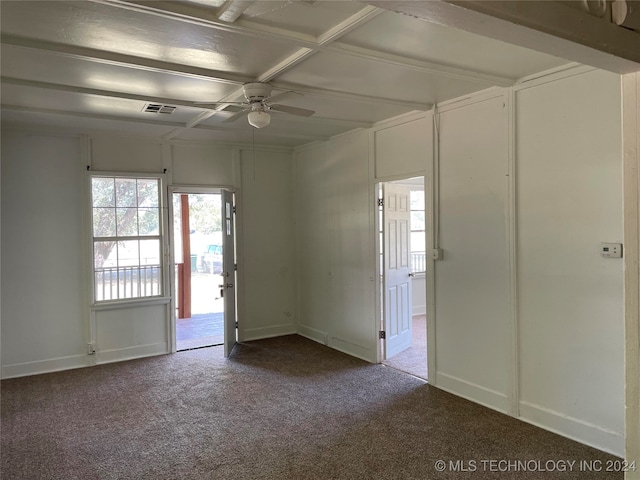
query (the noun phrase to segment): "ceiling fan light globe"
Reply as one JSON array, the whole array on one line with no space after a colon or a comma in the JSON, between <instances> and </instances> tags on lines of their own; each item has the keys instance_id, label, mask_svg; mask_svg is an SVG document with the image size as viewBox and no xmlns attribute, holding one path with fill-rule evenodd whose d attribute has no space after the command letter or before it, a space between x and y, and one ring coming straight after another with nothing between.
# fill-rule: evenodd
<instances>
[{"instance_id":1,"label":"ceiling fan light globe","mask_svg":"<svg viewBox=\"0 0 640 480\"><path fill-rule=\"evenodd\" d=\"M249 124L256 128L262 128L268 126L270 123L270 114L266 112L262 111L253 111L248 114L248 120Z\"/></svg>"}]
</instances>

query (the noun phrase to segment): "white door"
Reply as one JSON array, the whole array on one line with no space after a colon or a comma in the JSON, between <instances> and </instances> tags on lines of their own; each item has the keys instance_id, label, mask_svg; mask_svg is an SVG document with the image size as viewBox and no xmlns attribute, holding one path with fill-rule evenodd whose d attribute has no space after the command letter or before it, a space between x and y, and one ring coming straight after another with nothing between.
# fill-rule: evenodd
<instances>
[{"instance_id":1,"label":"white door","mask_svg":"<svg viewBox=\"0 0 640 480\"><path fill-rule=\"evenodd\" d=\"M408 187L388 183L383 185L383 199L384 258L383 279L384 290L385 360L411 346L412 340L412 313L410 243L410 191Z\"/></svg>"},{"instance_id":2,"label":"white door","mask_svg":"<svg viewBox=\"0 0 640 480\"><path fill-rule=\"evenodd\" d=\"M223 259L222 273L223 283L220 287L224 300L224 356L228 357L236 343L236 273L235 266L236 262L235 247L235 231L234 196L233 192L222 190L222 199L223 223L222 227Z\"/></svg>"}]
</instances>

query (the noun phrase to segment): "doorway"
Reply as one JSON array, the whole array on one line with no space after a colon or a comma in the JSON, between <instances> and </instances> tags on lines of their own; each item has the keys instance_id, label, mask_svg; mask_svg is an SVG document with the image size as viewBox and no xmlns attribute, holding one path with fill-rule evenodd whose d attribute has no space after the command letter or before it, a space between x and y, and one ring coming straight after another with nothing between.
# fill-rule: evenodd
<instances>
[{"instance_id":1,"label":"doorway","mask_svg":"<svg viewBox=\"0 0 640 480\"><path fill-rule=\"evenodd\" d=\"M379 183L378 192L380 198L378 216L379 231L378 238L378 251L380 255L380 273L379 282L383 339L383 363L389 366L427 380L426 265L427 267L425 213L426 209L424 176Z\"/></svg>"},{"instance_id":2,"label":"doorway","mask_svg":"<svg viewBox=\"0 0 640 480\"><path fill-rule=\"evenodd\" d=\"M181 351L224 344L224 301L220 287L223 283L223 236L222 202L221 193L174 193L172 194L173 214L175 309L175 329L176 351Z\"/></svg>"}]
</instances>

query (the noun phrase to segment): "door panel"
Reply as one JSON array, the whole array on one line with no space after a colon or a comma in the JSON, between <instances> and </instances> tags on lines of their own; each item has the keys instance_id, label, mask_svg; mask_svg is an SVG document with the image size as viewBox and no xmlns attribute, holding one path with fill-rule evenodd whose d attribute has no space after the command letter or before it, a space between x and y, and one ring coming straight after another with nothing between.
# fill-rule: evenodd
<instances>
[{"instance_id":1,"label":"door panel","mask_svg":"<svg viewBox=\"0 0 640 480\"><path fill-rule=\"evenodd\" d=\"M411 278L409 224L410 216L409 201L410 189L404 186L389 184L383 184L384 203L383 214L384 236L385 237L383 271L384 293L385 347L385 358L387 359L411 346L412 338L412 319Z\"/></svg>"},{"instance_id":2,"label":"door panel","mask_svg":"<svg viewBox=\"0 0 640 480\"><path fill-rule=\"evenodd\" d=\"M235 248L235 225L234 204L234 195L232 191L222 190L223 230L222 241L223 239L223 284L221 287L224 297L224 356L228 357L236 343L236 276L235 265L236 261Z\"/></svg>"}]
</instances>

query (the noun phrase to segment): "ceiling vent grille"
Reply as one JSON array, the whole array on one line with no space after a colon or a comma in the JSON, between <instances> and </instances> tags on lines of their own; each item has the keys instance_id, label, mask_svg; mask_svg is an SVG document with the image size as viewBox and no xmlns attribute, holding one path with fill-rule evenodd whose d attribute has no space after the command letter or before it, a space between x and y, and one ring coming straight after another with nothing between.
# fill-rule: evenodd
<instances>
[{"instance_id":1,"label":"ceiling vent grille","mask_svg":"<svg viewBox=\"0 0 640 480\"><path fill-rule=\"evenodd\" d=\"M150 103L146 105L143 111L149 113L171 114L175 111L177 107L159 104Z\"/></svg>"}]
</instances>

